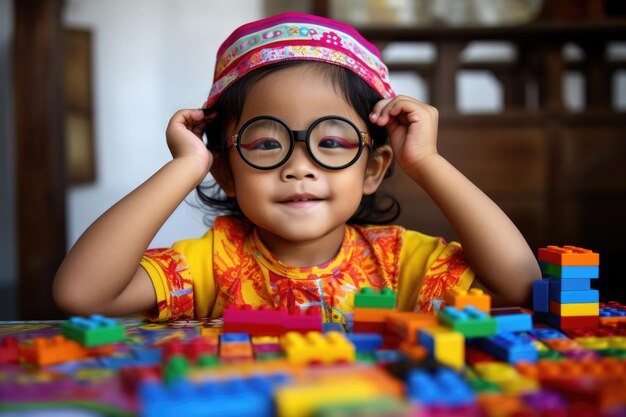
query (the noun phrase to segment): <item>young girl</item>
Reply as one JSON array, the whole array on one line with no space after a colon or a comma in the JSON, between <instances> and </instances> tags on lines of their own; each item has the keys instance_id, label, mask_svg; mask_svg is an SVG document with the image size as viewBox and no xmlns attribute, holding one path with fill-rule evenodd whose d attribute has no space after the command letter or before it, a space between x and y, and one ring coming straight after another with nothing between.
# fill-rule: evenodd
<instances>
[{"instance_id":1,"label":"young girl","mask_svg":"<svg viewBox=\"0 0 626 417\"><path fill-rule=\"evenodd\" d=\"M218 51L213 87L202 110L181 110L172 116L166 131L167 142L174 159L100 217L75 244L58 271L54 284L54 299L67 313L79 315L98 313L114 316L142 313L159 320L198 317L219 317L227 304L321 309L325 321L344 322L352 316L354 293L364 287L396 289L399 310L437 310L447 288L479 287L491 294L496 304L520 305L528 301L532 280L541 277L535 257L517 228L493 202L440 155L436 146L438 117L436 109L407 96L395 96L388 82L388 73L376 48L346 24L306 14L286 13L247 24L235 30ZM401 169L425 190L451 222L463 245L380 223L397 217L397 206L376 193L394 157ZM158 230L193 188L210 172L219 186L218 193L205 194L200 186L201 200L231 215L216 218L212 228L201 238L181 241L166 249L146 249ZM206 130L208 145L201 141Z\"/></svg>"}]
</instances>

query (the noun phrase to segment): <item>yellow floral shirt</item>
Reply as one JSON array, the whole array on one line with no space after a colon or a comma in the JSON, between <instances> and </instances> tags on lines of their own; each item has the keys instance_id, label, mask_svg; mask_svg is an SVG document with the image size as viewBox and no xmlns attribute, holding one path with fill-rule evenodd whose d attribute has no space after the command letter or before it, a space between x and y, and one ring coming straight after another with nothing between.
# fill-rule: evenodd
<instances>
[{"instance_id":1,"label":"yellow floral shirt","mask_svg":"<svg viewBox=\"0 0 626 417\"><path fill-rule=\"evenodd\" d=\"M354 305L354 293L365 286L376 289L389 288L397 291L397 309L404 311L430 311L439 309L446 289L454 287L467 290L474 279L474 274L467 262L460 245L456 242L446 243L443 239L429 236L397 226L364 226L346 225L343 244L335 258L326 263L312 267L295 267L284 264L269 252L251 223L234 217L217 217L213 227L201 238L181 241L166 249L151 249L146 252L141 263L151 277L157 297L157 309L151 317L157 321L185 318L218 318L228 304L259 306L320 308L325 322L351 322Z\"/></svg>"}]
</instances>

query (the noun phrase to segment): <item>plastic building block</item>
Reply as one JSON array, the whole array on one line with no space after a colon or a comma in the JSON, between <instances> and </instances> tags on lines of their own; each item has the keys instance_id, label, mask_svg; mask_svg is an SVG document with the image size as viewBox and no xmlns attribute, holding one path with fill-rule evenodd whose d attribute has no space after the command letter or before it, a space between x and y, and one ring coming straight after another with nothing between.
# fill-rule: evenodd
<instances>
[{"instance_id":1,"label":"plastic building block","mask_svg":"<svg viewBox=\"0 0 626 417\"><path fill-rule=\"evenodd\" d=\"M546 278L549 282L549 287L551 290L554 289L558 291L583 291L591 289L591 278L571 278L567 279L551 278Z\"/></svg>"},{"instance_id":2,"label":"plastic building block","mask_svg":"<svg viewBox=\"0 0 626 417\"><path fill-rule=\"evenodd\" d=\"M598 315L584 316L562 316L552 313L537 313L535 317L555 328L565 330L584 328L593 328L598 326L600 322L600 318Z\"/></svg>"},{"instance_id":3,"label":"plastic building block","mask_svg":"<svg viewBox=\"0 0 626 417\"><path fill-rule=\"evenodd\" d=\"M558 330L551 328L547 327L543 328L537 328L537 327L532 330L528 332L530 334L539 340L556 339L560 339L568 337L565 334Z\"/></svg>"},{"instance_id":4,"label":"plastic building block","mask_svg":"<svg viewBox=\"0 0 626 417\"><path fill-rule=\"evenodd\" d=\"M354 307L367 308L372 308L395 309L397 293L389 288L385 288L378 290L369 287L360 289L360 291L355 294L354 303Z\"/></svg>"},{"instance_id":5,"label":"plastic building block","mask_svg":"<svg viewBox=\"0 0 626 417\"><path fill-rule=\"evenodd\" d=\"M459 370L463 368L465 360L464 342L465 340L463 334L442 326L434 326L425 328L419 330L419 344L425 347L429 352L431 357L444 364Z\"/></svg>"},{"instance_id":6,"label":"plastic building block","mask_svg":"<svg viewBox=\"0 0 626 417\"><path fill-rule=\"evenodd\" d=\"M601 323L625 322L626 322L626 311L615 308L607 307L601 307L599 313Z\"/></svg>"},{"instance_id":7,"label":"plastic building block","mask_svg":"<svg viewBox=\"0 0 626 417\"><path fill-rule=\"evenodd\" d=\"M521 334L507 333L509 334L500 334L483 339L477 339L478 347L483 349L492 354L499 359L511 363L515 363L522 361L536 362L538 358L537 349L528 336Z\"/></svg>"},{"instance_id":8,"label":"plastic building block","mask_svg":"<svg viewBox=\"0 0 626 417\"><path fill-rule=\"evenodd\" d=\"M357 352L370 352L380 348L383 343L383 339L382 335L374 333L347 333L346 336L349 341L353 344Z\"/></svg>"},{"instance_id":9,"label":"plastic building block","mask_svg":"<svg viewBox=\"0 0 626 417\"><path fill-rule=\"evenodd\" d=\"M342 333L336 332L330 332L323 334L316 332L310 332L304 335L296 332L290 332L281 337L281 345L289 362L295 364L316 364L348 363L355 361L355 347Z\"/></svg>"},{"instance_id":10,"label":"plastic building block","mask_svg":"<svg viewBox=\"0 0 626 417\"><path fill-rule=\"evenodd\" d=\"M194 337L187 342L177 339L167 342L162 349L162 356L161 360L166 365L172 357L177 356L184 357L192 363L197 363L203 356L216 356L218 353L218 344L217 337L205 336Z\"/></svg>"},{"instance_id":11,"label":"plastic building block","mask_svg":"<svg viewBox=\"0 0 626 417\"><path fill-rule=\"evenodd\" d=\"M304 334L310 331L323 332L323 319L321 310L316 307L310 307L303 310L299 307L294 308L289 310L284 322L284 333L291 331L296 331Z\"/></svg>"},{"instance_id":12,"label":"plastic building block","mask_svg":"<svg viewBox=\"0 0 626 417\"><path fill-rule=\"evenodd\" d=\"M564 279L582 279L580 278L597 279L599 276L599 266L560 266L545 262L539 262L542 273L546 276Z\"/></svg>"},{"instance_id":13,"label":"plastic building block","mask_svg":"<svg viewBox=\"0 0 626 417\"><path fill-rule=\"evenodd\" d=\"M504 393L518 395L524 393L537 391L539 388L539 383L534 379L521 374L512 366L508 364L500 362L483 362L475 365L474 368L477 374L486 381L497 385Z\"/></svg>"},{"instance_id":14,"label":"plastic building block","mask_svg":"<svg viewBox=\"0 0 626 417\"><path fill-rule=\"evenodd\" d=\"M323 323L322 328L322 332L324 333L333 332L346 333L346 331L343 325L343 324L336 322L326 322L328 323Z\"/></svg>"},{"instance_id":15,"label":"plastic building block","mask_svg":"<svg viewBox=\"0 0 626 417\"><path fill-rule=\"evenodd\" d=\"M53 365L76 360L82 360L88 357L88 351L82 346L73 340L69 340L61 335L57 335L50 338L44 338L40 337L32 339L23 344L19 344L20 357L27 362L37 364L41 366Z\"/></svg>"},{"instance_id":16,"label":"plastic building block","mask_svg":"<svg viewBox=\"0 0 626 417\"><path fill-rule=\"evenodd\" d=\"M492 318L496 321L497 333L522 332L529 331L533 329L532 317L530 314L523 313L515 314L497 315Z\"/></svg>"},{"instance_id":17,"label":"plastic building block","mask_svg":"<svg viewBox=\"0 0 626 417\"><path fill-rule=\"evenodd\" d=\"M567 303L569 304L559 303L554 301L550 301L550 312L557 315L562 316L599 316L599 303Z\"/></svg>"},{"instance_id":18,"label":"plastic building block","mask_svg":"<svg viewBox=\"0 0 626 417\"><path fill-rule=\"evenodd\" d=\"M2 339L0 346L0 364L16 363L18 362L19 354L17 339L11 336L7 336Z\"/></svg>"},{"instance_id":19,"label":"plastic building block","mask_svg":"<svg viewBox=\"0 0 626 417\"><path fill-rule=\"evenodd\" d=\"M441 323L463 334L466 338L477 337L484 337L492 335L497 332L496 320L486 313L479 310L471 304L460 310L452 306L445 307L444 310L438 312L437 315Z\"/></svg>"},{"instance_id":20,"label":"plastic building block","mask_svg":"<svg viewBox=\"0 0 626 417\"><path fill-rule=\"evenodd\" d=\"M539 260L562 266L599 266L599 254L594 252L591 250L568 245L561 247L551 245L544 248L540 248L538 251L538 258Z\"/></svg>"},{"instance_id":21,"label":"plastic building block","mask_svg":"<svg viewBox=\"0 0 626 417\"><path fill-rule=\"evenodd\" d=\"M558 303L564 304L585 303L599 303L599 290L566 291L560 290L553 288L549 288L549 297L550 301L554 301Z\"/></svg>"},{"instance_id":22,"label":"plastic building block","mask_svg":"<svg viewBox=\"0 0 626 417\"><path fill-rule=\"evenodd\" d=\"M533 281L532 291L533 299L533 310L536 312L549 312L549 279L542 279Z\"/></svg>"},{"instance_id":23,"label":"plastic building block","mask_svg":"<svg viewBox=\"0 0 626 417\"><path fill-rule=\"evenodd\" d=\"M418 331L424 328L438 325L438 320L436 315L432 313L420 312L393 312L387 316L386 331L401 338L412 344L416 344L418 337Z\"/></svg>"},{"instance_id":24,"label":"plastic building block","mask_svg":"<svg viewBox=\"0 0 626 417\"><path fill-rule=\"evenodd\" d=\"M447 407L455 407L474 404L476 401L476 396L462 376L450 369L445 367L439 369L432 373L422 369L416 369L409 372L407 379L407 397L421 405L428 406L435 405Z\"/></svg>"},{"instance_id":25,"label":"plastic building block","mask_svg":"<svg viewBox=\"0 0 626 417\"><path fill-rule=\"evenodd\" d=\"M92 315L86 318L84 317L72 317L67 321L61 324L62 334L67 338L79 342L81 345L89 347L102 345L124 341L125 339L125 331L124 326L113 319L105 317L101 315Z\"/></svg>"},{"instance_id":26,"label":"plastic building block","mask_svg":"<svg viewBox=\"0 0 626 417\"><path fill-rule=\"evenodd\" d=\"M197 417L209 415L216 415L227 417L250 415L265 417L272 417L274 409L270 390L284 383L286 376L278 377L262 377L246 379L232 379L224 381L193 384L184 380L177 380L166 386L153 382L147 382L140 387L141 417L159 417L182 416Z\"/></svg>"},{"instance_id":27,"label":"plastic building block","mask_svg":"<svg viewBox=\"0 0 626 417\"><path fill-rule=\"evenodd\" d=\"M247 305L242 306L228 305L223 312L223 318L224 322L223 333L247 333L251 335L273 335L278 336L284 333L285 322L287 319L287 309L276 309L264 306L258 307L254 307Z\"/></svg>"},{"instance_id":28,"label":"plastic building block","mask_svg":"<svg viewBox=\"0 0 626 417\"><path fill-rule=\"evenodd\" d=\"M310 379L280 386L275 390L276 415L280 417L303 416L313 416L317 415L316 411L330 405L337 406L343 406L349 404L357 404L381 397L400 398L400 393L393 396L385 393L380 384L390 379L382 370L367 376L356 373L352 375L334 374L324 379Z\"/></svg>"},{"instance_id":29,"label":"plastic building block","mask_svg":"<svg viewBox=\"0 0 626 417\"><path fill-rule=\"evenodd\" d=\"M491 297L485 293L482 289L472 288L468 291L462 290L457 288L453 288L447 290L444 294L444 301L446 305L455 307L460 310L469 305L476 307L477 309L486 313L489 313L491 309Z\"/></svg>"}]
</instances>

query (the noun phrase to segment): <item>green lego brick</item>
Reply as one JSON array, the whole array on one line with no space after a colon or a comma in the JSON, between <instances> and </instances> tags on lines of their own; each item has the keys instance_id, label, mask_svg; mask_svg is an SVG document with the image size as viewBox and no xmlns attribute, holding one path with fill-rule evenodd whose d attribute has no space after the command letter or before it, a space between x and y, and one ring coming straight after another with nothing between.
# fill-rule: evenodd
<instances>
[{"instance_id":1,"label":"green lego brick","mask_svg":"<svg viewBox=\"0 0 626 417\"><path fill-rule=\"evenodd\" d=\"M437 313L440 322L446 326L462 334L466 337L488 337L497 333L497 323L495 319L487 314L477 309L473 306L466 306L463 310L459 310L452 306L448 306L443 310Z\"/></svg>"},{"instance_id":2,"label":"green lego brick","mask_svg":"<svg viewBox=\"0 0 626 417\"><path fill-rule=\"evenodd\" d=\"M355 299L354 303L355 307L364 308L372 308L395 309L397 293L389 288L384 288L381 290L375 290L371 288L362 288L359 292L355 294Z\"/></svg>"},{"instance_id":3,"label":"green lego brick","mask_svg":"<svg viewBox=\"0 0 626 417\"><path fill-rule=\"evenodd\" d=\"M80 317L72 317L67 321L61 324L62 334L67 338L75 341L86 347L91 347L104 345L112 343L120 342L125 340L125 329L123 325L112 319L97 315L93 315L88 318Z\"/></svg>"}]
</instances>

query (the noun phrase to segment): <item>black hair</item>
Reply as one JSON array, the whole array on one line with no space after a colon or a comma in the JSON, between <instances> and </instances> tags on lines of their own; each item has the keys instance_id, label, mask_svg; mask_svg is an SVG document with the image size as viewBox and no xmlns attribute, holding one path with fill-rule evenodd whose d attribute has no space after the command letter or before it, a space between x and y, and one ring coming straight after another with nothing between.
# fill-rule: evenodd
<instances>
[{"instance_id":1,"label":"black hair","mask_svg":"<svg viewBox=\"0 0 626 417\"><path fill-rule=\"evenodd\" d=\"M215 154L219 153L226 157L226 140L229 125L239 122L247 94L252 85L274 71L297 65L312 65L318 67L321 75L329 77L366 124L374 149L388 143L386 128L372 124L369 120L369 115L374 105L383 97L352 71L336 65L312 61L288 61L269 65L255 70L242 77L226 89L212 108L218 114L206 128L207 148ZM357 211L347 222L353 224L385 224L394 221L400 215L400 206L398 200L389 194L379 190L371 195L363 196ZM209 215L231 215L245 218L235 197L227 197L217 182L213 181L196 186L199 200L208 207ZM392 164L385 174L386 179L392 174Z\"/></svg>"}]
</instances>

